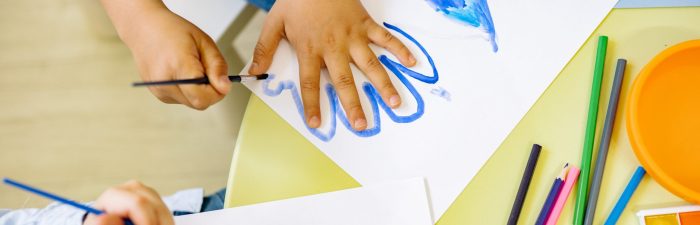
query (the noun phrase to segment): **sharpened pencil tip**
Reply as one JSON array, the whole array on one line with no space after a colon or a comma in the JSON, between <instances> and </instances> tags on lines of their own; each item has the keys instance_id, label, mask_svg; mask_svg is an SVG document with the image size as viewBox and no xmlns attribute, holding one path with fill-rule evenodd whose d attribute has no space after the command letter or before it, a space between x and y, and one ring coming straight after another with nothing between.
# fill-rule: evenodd
<instances>
[{"instance_id":1,"label":"sharpened pencil tip","mask_svg":"<svg viewBox=\"0 0 700 225\"><path fill-rule=\"evenodd\" d=\"M567 162L563 168L561 172L557 178L558 179L564 180L567 175L569 171L569 163Z\"/></svg>"}]
</instances>

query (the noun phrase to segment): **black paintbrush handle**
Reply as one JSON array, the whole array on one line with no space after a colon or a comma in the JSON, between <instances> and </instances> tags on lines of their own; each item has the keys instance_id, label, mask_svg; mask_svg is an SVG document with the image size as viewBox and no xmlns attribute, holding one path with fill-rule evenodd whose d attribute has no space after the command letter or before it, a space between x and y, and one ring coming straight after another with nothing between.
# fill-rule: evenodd
<instances>
[{"instance_id":1,"label":"black paintbrush handle","mask_svg":"<svg viewBox=\"0 0 700 225\"><path fill-rule=\"evenodd\" d=\"M132 84L133 87L152 86L174 85L189 84L210 84L209 78L205 76L205 77L189 79L176 80L160 81L140 82L136 82ZM262 74L260 75L238 75L228 76L229 80L233 82L249 81L256 80L263 80L268 78L270 76L267 74Z\"/></svg>"},{"instance_id":2,"label":"black paintbrush handle","mask_svg":"<svg viewBox=\"0 0 700 225\"><path fill-rule=\"evenodd\" d=\"M156 86L169 85L190 84L208 84L210 83L208 78L207 77L204 77L200 78L187 79L179 80L160 81L146 82L139 82L133 83L132 87L133 86L135 87L146 86Z\"/></svg>"}]
</instances>

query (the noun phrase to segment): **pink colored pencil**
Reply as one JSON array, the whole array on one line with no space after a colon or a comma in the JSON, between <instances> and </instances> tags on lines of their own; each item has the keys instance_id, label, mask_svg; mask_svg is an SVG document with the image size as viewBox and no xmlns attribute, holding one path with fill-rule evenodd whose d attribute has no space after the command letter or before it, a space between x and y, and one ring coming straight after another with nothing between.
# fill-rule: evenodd
<instances>
[{"instance_id":1,"label":"pink colored pencil","mask_svg":"<svg viewBox=\"0 0 700 225\"><path fill-rule=\"evenodd\" d=\"M563 187L555 202L555 204L549 217L546 221L546 225L554 225L556 224L565 204L572 189L577 180L578 176L580 172L580 169L574 166L571 166L567 176L564 182L565 182Z\"/></svg>"}]
</instances>

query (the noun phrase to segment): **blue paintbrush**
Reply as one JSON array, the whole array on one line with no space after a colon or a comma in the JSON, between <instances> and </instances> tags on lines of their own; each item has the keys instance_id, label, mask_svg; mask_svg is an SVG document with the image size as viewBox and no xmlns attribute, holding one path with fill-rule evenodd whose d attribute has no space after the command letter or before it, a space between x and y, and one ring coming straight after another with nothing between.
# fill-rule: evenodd
<instances>
[{"instance_id":1,"label":"blue paintbrush","mask_svg":"<svg viewBox=\"0 0 700 225\"><path fill-rule=\"evenodd\" d=\"M3 183L26 191L49 199L68 205L84 210L91 214L100 215L104 214L105 212L77 202L72 200L67 199L56 195L18 182L8 178L4 178ZM125 219L124 222L125 225L134 225L129 219Z\"/></svg>"}]
</instances>

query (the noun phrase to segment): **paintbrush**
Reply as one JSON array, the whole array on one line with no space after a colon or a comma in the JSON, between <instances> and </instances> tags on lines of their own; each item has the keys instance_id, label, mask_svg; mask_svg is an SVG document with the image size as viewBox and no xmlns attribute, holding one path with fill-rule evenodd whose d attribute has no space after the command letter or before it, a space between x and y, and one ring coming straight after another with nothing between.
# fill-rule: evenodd
<instances>
[{"instance_id":1,"label":"paintbrush","mask_svg":"<svg viewBox=\"0 0 700 225\"><path fill-rule=\"evenodd\" d=\"M160 81L136 82L132 84L133 87L150 86L176 85L189 84L210 84L209 78L205 76L205 77L189 79L174 80ZM265 80L270 76L267 74L261 74L259 75L232 75L228 76L229 80L233 82L242 82L260 80Z\"/></svg>"}]
</instances>

